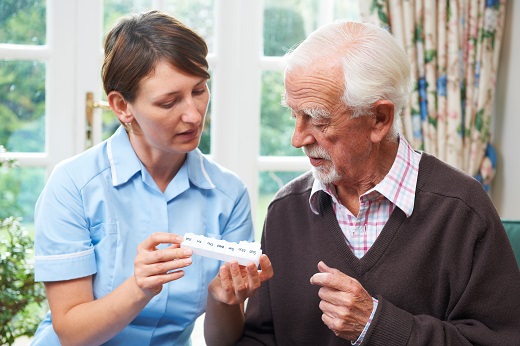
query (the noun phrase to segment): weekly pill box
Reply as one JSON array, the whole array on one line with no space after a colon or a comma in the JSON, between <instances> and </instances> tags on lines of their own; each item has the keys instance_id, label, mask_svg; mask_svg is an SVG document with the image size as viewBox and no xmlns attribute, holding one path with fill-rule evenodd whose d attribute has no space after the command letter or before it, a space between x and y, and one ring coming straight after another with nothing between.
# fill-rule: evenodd
<instances>
[{"instance_id":1,"label":"weekly pill box","mask_svg":"<svg viewBox=\"0 0 520 346\"><path fill-rule=\"evenodd\" d=\"M181 244L181 248L188 248L192 250L194 254L212 258L228 262L235 260L241 265L246 265L250 262L254 262L258 267L260 255L262 254L260 243L241 241L238 243L206 237L205 236L191 233L186 233L184 236L184 240Z\"/></svg>"}]
</instances>

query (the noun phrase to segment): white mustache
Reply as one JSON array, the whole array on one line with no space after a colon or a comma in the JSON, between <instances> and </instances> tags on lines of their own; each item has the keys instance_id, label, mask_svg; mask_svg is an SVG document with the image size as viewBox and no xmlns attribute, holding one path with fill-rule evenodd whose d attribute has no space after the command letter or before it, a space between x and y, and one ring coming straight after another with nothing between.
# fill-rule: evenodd
<instances>
[{"instance_id":1,"label":"white mustache","mask_svg":"<svg viewBox=\"0 0 520 346\"><path fill-rule=\"evenodd\" d=\"M302 149L305 154L309 157L331 160L331 157L327 151L321 147L315 145L313 146L303 146Z\"/></svg>"}]
</instances>

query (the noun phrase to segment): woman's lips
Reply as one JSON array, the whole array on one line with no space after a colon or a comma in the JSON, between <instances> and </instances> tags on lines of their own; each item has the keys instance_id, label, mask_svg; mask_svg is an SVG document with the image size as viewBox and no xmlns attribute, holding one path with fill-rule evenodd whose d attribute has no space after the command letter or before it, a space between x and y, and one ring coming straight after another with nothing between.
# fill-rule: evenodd
<instances>
[{"instance_id":1,"label":"woman's lips","mask_svg":"<svg viewBox=\"0 0 520 346\"><path fill-rule=\"evenodd\" d=\"M178 136L184 139L185 140L190 140L194 139L198 137L198 128L197 128L190 130L179 133Z\"/></svg>"}]
</instances>

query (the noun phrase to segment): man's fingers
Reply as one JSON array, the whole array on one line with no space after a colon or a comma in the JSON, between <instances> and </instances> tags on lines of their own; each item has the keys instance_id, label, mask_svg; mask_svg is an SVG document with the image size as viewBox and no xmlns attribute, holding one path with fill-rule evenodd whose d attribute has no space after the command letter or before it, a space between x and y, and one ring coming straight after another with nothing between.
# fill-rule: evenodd
<instances>
[{"instance_id":1,"label":"man's fingers","mask_svg":"<svg viewBox=\"0 0 520 346\"><path fill-rule=\"evenodd\" d=\"M249 263L246 267L248 283L248 295L252 292L259 288L261 284L261 277L260 279L261 272L258 271L256 265L253 264L255 263Z\"/></svg>"},{"instance_id":2,"label":"man's fingers","mask_svg":"<svg viewBox=\"0 0 520 346\"><path fill-rule=\"evenodd\" d=\"M325 273L331 273L333 272L333 268L331 268L328 266L322 261L320 261L317 266L320 272Z\"/></svg>"},{"instance_id":3,"label":"man's fingers","mask_svg":"<svg viewBox=\"0 0 520 346\"><path fill-rule=\"evenodd\" d=\"M352 285L356 285L357 281L345 274L334 268L328 267L324 262L320 261L318 264L318 268L320 272L313 275L310 280L311 284L316 285L329 287L341 291L350 291Z\"/></svg>"},{"instance_id":4,"label":"man's fingers","mask_svg":"<svg viewBox=\"0 0 520 346\"><path fill-rule=\"evenodd\" d=\"M232 261L230 264L230 270L234 288L236 297L240 301L245 300L247 293L247 285L242 275L242 272L239 265L237 261Z\"/></svg>"},{"instance_id":5,"label":"man's fingers","mask_svg":"<svg viewBox=\"0 0 520 346\"><path fill-rule=\"evenodd\" d=\"M223 289L228 295L233 294L234 294L234 290L233 283L230 271L229 266L225 265L222 265L220 269L219 274L221 285Z\"/></svg>"},{"instance_id":6,"label":"man's fingers","mask_svg":"<svg viewBox=\"0 0 520 346\"><path fill-rule=\"evenodd\" d=\"M261 271L259 275L261 283L262 282L266 281L272 278L274 274L274 271L270 260L267 255L263 254L262 254L260 258L260 265Z\"/></svg>"}]
</instances>

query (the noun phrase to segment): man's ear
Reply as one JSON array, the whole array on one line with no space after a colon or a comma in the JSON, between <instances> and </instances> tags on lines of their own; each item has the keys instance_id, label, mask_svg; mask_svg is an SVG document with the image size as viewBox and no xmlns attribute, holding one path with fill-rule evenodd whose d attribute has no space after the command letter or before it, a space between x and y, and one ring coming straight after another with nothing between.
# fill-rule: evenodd
<instances>
[{"instance_id":1,"label":"man's ear","mask_svg":"<svg viewBox=\"0 0 520 346\"><path fill-rule=\"evenodd\" d=\"M371 138L372 142L377 143L381 142L387 135L391 129L393 124L394 118L394 105L391 101L387 100L380 100L374 103L374 121L372 130L371 134Z\"/></svg>"},{"instance_id":2,"label":"man's ear","mask_svg":"<svg viewBox=\"0 0 520 346\"><path fill-rule=\"evenodd\" d=\"M131 112L131 108L120 92L115 91L111 91L107 96L107 100L113 112L117 116L121 123L131 123L134 119Z\"/></svg>"}]
</instances>

